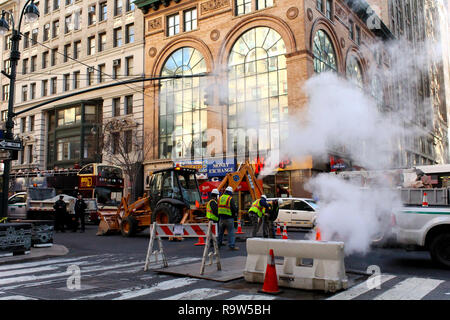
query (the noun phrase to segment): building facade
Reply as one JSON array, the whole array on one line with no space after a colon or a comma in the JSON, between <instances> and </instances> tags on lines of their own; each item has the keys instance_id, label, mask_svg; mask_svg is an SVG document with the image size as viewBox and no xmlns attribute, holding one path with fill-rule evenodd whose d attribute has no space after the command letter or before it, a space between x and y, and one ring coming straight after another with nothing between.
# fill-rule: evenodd
<instances>
[{"instance_id":1,"label":"building facade","mask_svg":"<svg viewBox=\"0 0 450 320\"><path fill-rule=\"evenodd\" d=\"M136 5L144 12L145 42L145 72L158 76L191 75L211 73L215 76L147 82L145 88L144 131L154 133L152 150L145 162L145 173L176 163L197 166L205 180L217 179L217 167L232 171L246 159L254 164L258 172L269 153L284 143L288 131L287 120L306 105L307 98L301 88L303 83L316 73L331 70L350 78L364 90L371 90L373 85L364 72L375 60L372 55L363 57L362 52L375 40L389 37L389 32L383 23L378 30L368 28L365 13L353 11L346 1L330 0L326 1L258 0L212 0L204 1L136 0ZM287 193L293 196L309 195L303 188L304 182L316 171L330 170L330 164L308 157L303 159L282 159L275 174L264 177L264 190L267 195L280 196ZM330 160L346 156L338 150L330 150ZM378 87L384 100L383 87Z\"/></svg>"},{"instance_id":2,"label":"building facade","mask_svg":"<svg viewBox=\"0 0 450 320\"><path fill-rule=\"evenodd\" d=\"M372 7L393 33L396 39L404 41L408 47L402 50L401 54L407 54L412 62L411 67L412 74L407 75L409 81L399 81L396 92L397 96L396 104L410 110L412 115L410 121L405 122L405 127L415 129L424 133L420 136L402 141L400 145L397 166L403 168L407 168L417 165L424 165L448 163L450 159L449 151L448 120L450 103L449 50L448 2L439 0L368 0Z\"/></svg>"},{"instance_id":3,"label":"building facade","mask_svg":"<svg viewBox=\"0 0 450 320\"><path fill-rule=\"evenodd\" d=\"M123 161L118 161L118 145L111 142L110 136L127 145L120 147L126 151L125 157L134 161L142 161L138 156L132 157L128 155L141 151L134 139L142 139L143 125L143 83L126 84L84 93L82 91L144 76L143 58L144 46L142 12L136 9L132 0L89 1L85 0L35 0L40 12L39 20L31 24L25 21L21 27L22 37L19 48L22 56L18 64L14 109L17 113L42 103L39 108L22 113L15 118L14 133L24 140L24 152L19 152L18 160L13 162L12 170L24 170L70 168L92 162L103 162L121 166ZM2 90L1 115L5 121L9 94L9 79L1 75ZM25 1L5 1L0 7L13 15L16 21ZM9 65L9 34L2 39L2 66L7 72ZM59 101L49 102L65 95L70 96ZM128 189L135 182L127 181Z\"/></svg>"}]
</instances>

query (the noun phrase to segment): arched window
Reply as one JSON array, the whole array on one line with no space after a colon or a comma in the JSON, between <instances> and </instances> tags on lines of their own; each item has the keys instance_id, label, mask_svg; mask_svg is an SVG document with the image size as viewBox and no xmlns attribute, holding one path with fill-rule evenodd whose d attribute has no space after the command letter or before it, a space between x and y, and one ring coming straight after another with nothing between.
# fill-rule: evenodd
<instances>
[{"instance_id":1,"label":"arched window","mask_svg":"<svg viewBox=\"0 0 450 320\"><path fill-rule=\"evenodd\" d=\"M318 30L315 35L313 41L314 68L314 72L318 73L331 70L337 72L336 54L332 43L327 34L322 30Z\"/></svg>"},{"instance_id":2,"label":"arched window","mask_svg":"<svg viewBox=\"0 0 450 320\"><path fill-rule=\"evenodd\" d=\"M190 158L192 155L199 156L203 155L205 150L203 147L206 137L205 132L207 124L207 117L206 108L202 96L201 84L203 78L197 77L189 78L165 80L160 82L159 107L159 150L160 158ZM188 75L203 73L207 71L204 58L198 50L190 47L184 47L175 51L166 61L161 72L161 76Z\"/></svg>"},{"instance_id":3,"label":"arched window","mask_svg":"<svg viewBox=\"0 0 450 320\"><path fill-rule=\"evenodd\" d=\"M363 80L361 68L360 64L357 59L354 55L350 54L347 58L346 65L346 75L349 80L358 86L358 87L363 88Z\"/></svg>"},{"instance_id":4,"label":"arched window","mask_svg":"<svg viewBox=\"0 0 450 320\"><path fill-rule=\"evenodd\" d=\"M276 31L267 27L256 27L243 34L233 45L228 62L228 79L229 95L228 118L228 131L227 138L228 152L236 152L242 156L246 151L251 153L257 151L261 154L270 150L278 150L281 142L287 134L287 127L288 105L287 92L286 49L284 41Z\"/></svg>"}]
</instances>

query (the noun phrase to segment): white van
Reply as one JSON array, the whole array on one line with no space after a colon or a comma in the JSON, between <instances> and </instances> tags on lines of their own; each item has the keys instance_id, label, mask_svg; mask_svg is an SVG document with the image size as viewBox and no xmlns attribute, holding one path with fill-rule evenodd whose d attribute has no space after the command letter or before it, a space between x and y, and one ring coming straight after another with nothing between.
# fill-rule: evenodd
<instances>
[{"instance_id":1,"label":"white van","mask_svg":"<svg viewBox=\"0 0 450 320\"><path fill-rule=\"evenodd\" d=\"M274 221L283 225L285 222L287 227L292 227L313 228L315 223L318 206L313 199L305 198L267 198L268 201L279 199L283 201L279 209L279 213L277 219Z\"/></svg>"}]
</instances>

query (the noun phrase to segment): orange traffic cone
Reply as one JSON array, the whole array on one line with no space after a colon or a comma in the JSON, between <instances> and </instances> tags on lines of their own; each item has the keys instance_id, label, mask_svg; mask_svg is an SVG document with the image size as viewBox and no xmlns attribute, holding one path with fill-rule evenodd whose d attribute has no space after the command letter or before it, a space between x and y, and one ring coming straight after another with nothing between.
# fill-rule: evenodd
<instances>
[{"instance_id":1,"label":"orange traffic cone","mask_svg":"<svg viewBox=\"0 0 450 320\"><path fill-rule=\"evenodd\" d=\"M238 220L238 227L236 232L234 233L237 234L244 234L243 230L242 232L241 222L242 221Z\"/></svg>"},{"instance_id":2,"label":"orange traffic cone","mask_svg":"<svg viewBox=\"0 0 450 320\"><path fill-rule=\"evenodd\" d=\"M270 263L268 263L266 269L264 282L262 290L259 291L261 292L271 294L278 294L282 291L279 290L278 283L278 278L276 272L275 260L274 255L273 249L270 249L269 256L270 254Z\"/></svg>"},{"instance_id":3,"label":"orange traffic cone","mask_svg":"<svg viewBox=\"0 0 450 320\"><path fill-rule=\"evenodd\" d=\"M321 236L321 232L319 228L317 226L316 231L316 239L314 240L319 241L323 240L322 239Z\"/></svg>"},{"instance_id":4,"label":"orange traffic cone","mask_svg":"<svg viewBox=\"0 0 450 320\"><path fill-rule=\"evenodd\" d=\"M204 241L203 237L199 237L198 240L198 242L194 244L196 246L200 246L205 245L205 241Z\"/></svg>"},{"instance_id":5,"label":"orange traffic cone","mask_svg":"<svg viewBox=\"0 0 450 320\"><path fill-rule=\"evenodd\" d=\"M428 207L427 194L425 191L423 195L423 200L422 207Z\"/></svg>"},{"instance_id":6,"label":"orange traffic cone","mask_svg":"<svg viewBox=\"0 0 450 320\"><path fill-rule=\"evenodd\" d=\"M283 230L282 239L288 239L287 230L286 224L285 222Z\"/></svg>"},{"instance_id":7,"label":"orange traffic cone","mask_svg":"<svg viewBox=\"0 0 450 320\"><path fill-rule=\"evenodd\" d=\"M281 224L277 223L276 235L282 235L280 225Z\"/></svg>"}]
</instances>

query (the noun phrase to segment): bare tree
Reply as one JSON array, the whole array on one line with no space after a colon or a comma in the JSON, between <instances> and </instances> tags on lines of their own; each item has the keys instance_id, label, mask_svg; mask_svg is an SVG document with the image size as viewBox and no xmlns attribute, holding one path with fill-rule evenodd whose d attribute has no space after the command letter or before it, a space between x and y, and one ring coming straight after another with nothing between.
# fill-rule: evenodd
<instances>
[{"instance_id":1,"label":"bare tree","mask_svg":"<svg viewBox=\"0 0 450 320\"><path fill-rule=\"evenodd\" d=\"M141 125L131 118L113 118L104 123L102 133L103 151L104 159L108 161L112 164L121 167L131 183L131 197L132 201L136 200L138 196L142 196L143 188L143 162L147 157L151 151L154 141L153 134L144 134L143 130Z\"/></svg>"}]
</instances>

